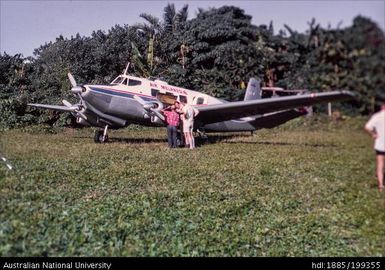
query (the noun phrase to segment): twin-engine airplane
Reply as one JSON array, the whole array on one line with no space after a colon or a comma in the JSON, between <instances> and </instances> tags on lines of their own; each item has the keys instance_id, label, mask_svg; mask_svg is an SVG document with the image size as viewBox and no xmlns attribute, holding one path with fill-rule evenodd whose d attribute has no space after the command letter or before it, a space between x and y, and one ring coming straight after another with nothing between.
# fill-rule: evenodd
<instances>
[{"instance_id":1,"label":"twin-engine airplane","mask_svg":"<svg viewBox=\"0 0 385 270\"><path fill-rule=\"evenodd\" d=\"M195 91L173 86L163 81L140 78L128 75L127 67L125 72L112 81L109 85L78 85L72 75L67 73L72 86L71 91L79 97L79 103L73 104L63 99L63 105L27 104L34 107L66 112L70 112L76 119L77 123L87 126L93 126L103 128L95 132L95 142L105 143L108 139L108 128L121 128L133 123L148 126L166 126L165 119L161 111L167 104L171 104L176 100L190 104L198 109L199 113L195 120L194 129L200 133L207 132L226 132L253 131L263 128L271 128L277 126L297 117L307 114L305 107L320 103L345 100L351 99L354 95L350 92L345 90L267 98L262 99L260 82L252 77L249 81L243 101L229 102Z\"/></svg>"}]
</instances>

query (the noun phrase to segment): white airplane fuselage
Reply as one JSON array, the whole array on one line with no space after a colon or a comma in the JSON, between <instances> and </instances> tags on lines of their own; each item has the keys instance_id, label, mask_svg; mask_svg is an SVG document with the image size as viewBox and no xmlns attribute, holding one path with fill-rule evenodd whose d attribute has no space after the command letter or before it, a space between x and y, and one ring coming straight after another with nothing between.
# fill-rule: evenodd
<instances>
[{"instance_id":1,"label":"white airplane fuselage","mask_svg":"<svg viewBox=\"0 0 385 270\"><path fill-rule=\"evenodd\" d=\"M132 76L125 74L118 76L110 85L78 85L72 75L68 72L68 77L72 85L71 92L78 96L80 102L74 105L63 99L63 105L29 103L26 105L37 108L53 110L71 113L80 125L100 127L104 129L95 133L95 142L104 142L108 139L107 132L108 128L121 128L133 123L148 126L166 126L165 116L162 112L165 106L172 104L177 101L196 107L199 112L194 122L194 130L198 130L201 134L205 132L220 132L253 131L264 128L272 128L307 113L306 106L333 101L353 99L354 94L346 90L341 90L321 93L301 94L295 93L288 96L262 99L260 83L256 78L250 78L243 101L228 102L196 91L170 85L166 82L159 80L152 80Z\"/></svg>"},{"instance_id":2,"label":"white airplane fuselage","mask_svg":"<svg viewBox=\"0 0 385 270\"><path fill-rule=\"evenodd\" d=\"M214 104L219 104L226 103L226 101L195 91L170 85L166 82L159 80L150 80L127 75L120 75L109 85L84 85L84 90L81 95L87 106L97 110L107 115L114 116L127 121L126 123L119 126L125 126L132 123L151 126L164 126L164 122L155 119L149 115L149 111L144 109L143 105L137 101L138 97L149 104L157 104L159 111L163 106L157 97L159 94L163 95L174 96L175 100L189 104L196 107ZM87 115L87 122L81 118L77 118L77 122L84 125L105 126L105 122L101 122L86 111L83 112ZM243 128L236 128L241 131L256 129L250 125L243 125L253 118L248 117L247 119L232 120L231 122L242 124ZM120 127L113 124L110 127ZM207 131L211 130L209 127Z\"/></svg>"}]
</instances>

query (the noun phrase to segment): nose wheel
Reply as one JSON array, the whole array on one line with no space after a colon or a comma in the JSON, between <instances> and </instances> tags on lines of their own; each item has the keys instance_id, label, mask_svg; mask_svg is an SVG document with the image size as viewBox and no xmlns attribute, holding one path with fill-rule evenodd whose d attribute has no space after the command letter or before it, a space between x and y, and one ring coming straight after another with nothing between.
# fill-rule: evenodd
<instances>
[{"instance_id":1,"label":"nose wheel","mask_svg":"<svg viewBox=\"0 0 385 270\"><path fill-rule=\"evenodd\" d=\"M204 129L200 128L201 129L197 129L198 136L197 139L199 140L197 140L200 145L207 144L209 141L208 136L206 134Z\"/></svg>"},{"instance_id":2,"label":"nose wheel","mask_svg":"<svg viewBox=\"0 0 385 270\"><path fill-rule=\"evenodd\" d=\"M97 143L106 143L108 140L108 136L107 132L108 130L108 126L106 125L104 129L105 130L97 130L95 131L94 142Z\"/></svg>"}]
</instances>

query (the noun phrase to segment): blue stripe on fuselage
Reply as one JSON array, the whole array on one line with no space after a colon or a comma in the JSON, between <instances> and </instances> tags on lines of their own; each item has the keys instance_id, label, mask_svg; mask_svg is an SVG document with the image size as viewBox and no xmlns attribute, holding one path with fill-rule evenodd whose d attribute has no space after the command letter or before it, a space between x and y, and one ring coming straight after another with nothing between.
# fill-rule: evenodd
<instances>
[{"instance_id":1,"label":"blue stripe on fuselage","mask_svg":"<svg viewBox=\"0 0 385 270\"><path fill-rule=\"evenodd\" d=\"M147 101L152 101L157 99L155 97L151 97L144 95L130 92L119 90L110 89L100 88L90 87L90 90L96 92L110 95L115 96L119 96L127 98L133 99L134 95L136 95L140 97L144 100Z\"/></svg>"}]
</instances>

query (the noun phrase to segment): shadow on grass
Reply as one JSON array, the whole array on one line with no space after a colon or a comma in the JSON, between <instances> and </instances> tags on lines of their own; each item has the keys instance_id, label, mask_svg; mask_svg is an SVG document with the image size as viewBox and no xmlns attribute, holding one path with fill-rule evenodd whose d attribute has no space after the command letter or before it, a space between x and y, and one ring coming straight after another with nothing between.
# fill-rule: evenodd
<instances>
[{"instance_id":1,"label":"shadow on grass","mask_svg":"<svg viewBox=\"0 0 385 270\"><path fill-rule=\"evenodd\" d=\"M263 145L284 146L297 146L318 147L329 147L334 148L339 146L335 144L328 144L306 143L293 143L274 141L246 141L242 140L236 141L225 141L227 140L235 138L249 137L251 136L247 134L243 135L236 134L238 135L210 135L208 138L208 142L211 143L216 143L220 142L228 144L244 144Z\"/></svg>"},{"instance_id":2,"label":"shadow on grass","mask_svg":"<svg viewBox=\"0 0 385 270\"><path fill-rule=\"evenodd\" d=\"M272 141L274 142L268 141L247 141L243 140L233 141L227 141L235 138L248 138L251 136L247 134L227 134L223 135L209 135L206 141L196 136L196 146L201 147L208 143L213 144L221 142L227 144L243 144L262 145L285 146L296 146L319 147L330 147L334 148L339 146L335 144L322 144L300 143L293 143ZM167 143L167 138L128 138L114 137L110 137L108 143L124 143L131 144L154 143ZM83 138L81 139L87 138L92 139L94 138L83 136L77 136L74 138Z\"/></svg>"},{"instance_id":3,"label":"shadow on grass","mask_svg":"<svg viewBox=\"0 0 385 270\"><path fill-rule=\"evenodd\" d=\"M132 144L139 143L137 144L144 143L160 143L167 142L167 139L161 138L129 138L113 137L109 137L107 144L108 143L128 143ZM88 139L93 140L93 137L89 136L76 136L73 138L82 139Z\"/></svg>"},{"instance_id":4,"label":"shadow on grass","mask_svg":"<svg viewBox=\"0 0 385 270\"><path fill-rule=\"evenodd\" d=\"M109 138L109 142L112 143L127 143L131 144L140 143L167 143L167 139L161 138L123 138L111 137L113 138Z\"/></svg>"}]
</instances>

